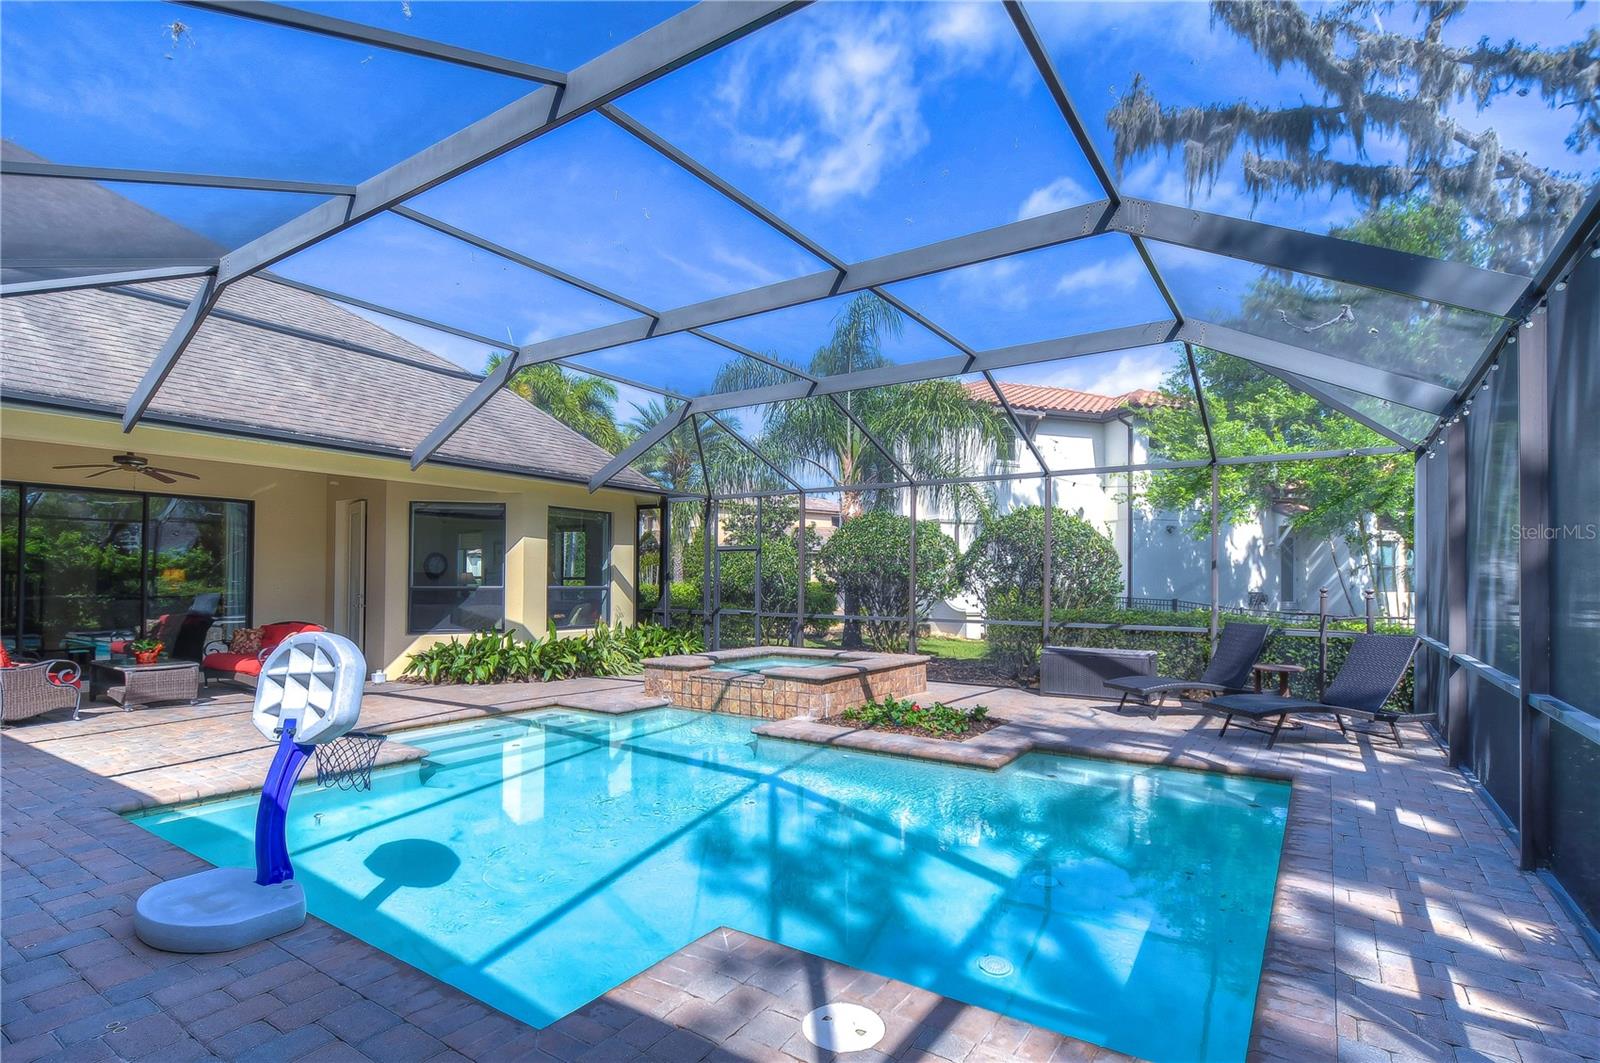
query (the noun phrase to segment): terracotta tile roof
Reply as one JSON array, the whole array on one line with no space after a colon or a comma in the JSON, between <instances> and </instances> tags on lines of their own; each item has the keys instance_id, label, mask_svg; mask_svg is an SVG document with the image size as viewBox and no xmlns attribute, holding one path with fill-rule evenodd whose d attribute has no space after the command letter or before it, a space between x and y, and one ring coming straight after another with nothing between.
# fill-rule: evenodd
<instances>
[{"instance_id":1,"label":"terracotta tile roof","mask_svg":"<svg viewBox=\"0 0 1600 1063\"><path fill-rule=\"evenodd\" d=\"M1136 389L1120 395L1110 396L1061 387L1005 382L997 382L1006 401L1015 409L1038 412L1106 416L1123 409L1152 406L1171 401L1170 397L1151 389ZM965 386L972 397L985 401L994 401L994 394L984 380L966 382Z\"/></svg>"}]
</instances>

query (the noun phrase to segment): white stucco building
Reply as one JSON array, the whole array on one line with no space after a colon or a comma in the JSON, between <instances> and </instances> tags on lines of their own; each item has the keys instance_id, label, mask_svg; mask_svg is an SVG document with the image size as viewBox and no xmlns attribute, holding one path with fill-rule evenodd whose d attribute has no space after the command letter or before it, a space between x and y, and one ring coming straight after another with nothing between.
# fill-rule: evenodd
<instances>
[{"instance_id":1,"label":"white stucco building","mask_svg":"<svg viewBox=\"0 0 1600 1063\"><path fill-rule=\"evenodd\" d=\"M1276 611L1315 612L1321 588L1328 588L1329 613L1353 615L1364 613L1363 590L1377 586L1379 615L1409 615L1410 603L1402 544L1397 537L1379 533L1372 552L1379 562L1376 574L1363 559L1353 558L1344 540L1310 539L1292 534L1286 515L1268 508L1253 522L1221 526L1219 597L1222 605ZM1138 474L1057 475L1053 485L1055 506L1082 517L1113 540L1123 567L1124 585L1135 605L1206 605L1209 601L1209 514L1203 505L1179 512L1154 510L1138 497ZM1065 470L1141 464L1148 460L1145 438L1135 424L1137 408L1160 400L1159 393L1143 389L1112 397L1060 387L1000 382L1004 396L1051 470ZM964 595L943 603L934 612L934 627L949 633L981 636L981 610L977 601ZM1041 472L1033 451L1019 438L990 456L981 471L994 474ZM994 486L994 502L999 512L1042 503L1042 478L999 481ZM925 497L919 500L919 514L936 517L964 550L978 532L975 523L955 521L948 505L942 508ZM983 381L968 384L973 397L993 402L993 393Z\"/></svg>"}]
</instances>

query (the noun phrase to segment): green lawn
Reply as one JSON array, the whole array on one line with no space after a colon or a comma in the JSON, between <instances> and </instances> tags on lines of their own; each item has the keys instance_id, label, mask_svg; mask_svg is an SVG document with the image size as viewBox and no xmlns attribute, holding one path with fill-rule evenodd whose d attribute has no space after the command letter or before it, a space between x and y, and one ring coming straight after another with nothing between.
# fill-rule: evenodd
<instances>
[{"instance_id":1,"label":"green lawn","mask_svg":"<svg viewBox=\"0 0 1600 1063\"><path fill-rule=\"evenodd\" d=\"M917 645L919 652L943 658L971 660L985 657L988 645L985 641L938 635L930 635L918 638Z\"/></svg>"},{"instance_id":2,"label":"green lawn","mask_svg":"<svg viewBox=\"0 0 1600 1063\"><path fill-rule=\"evenodd\" d=\"M987 652L987 643L982 640L976 640L940 635L918 637L918 652L947 659L958 659L971 660L983 658ZM831 643L818 641L808 637L805 641L806 646L814 648L838 649L837 641Z\"/></svg>"}]
</instances>

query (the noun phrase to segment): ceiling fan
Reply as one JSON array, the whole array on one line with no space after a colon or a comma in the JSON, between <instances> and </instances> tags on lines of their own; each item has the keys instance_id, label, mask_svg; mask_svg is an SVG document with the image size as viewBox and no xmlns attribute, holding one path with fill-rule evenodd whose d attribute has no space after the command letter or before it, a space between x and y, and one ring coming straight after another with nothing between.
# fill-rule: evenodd
<instances>
[{"instance_id":1,"label":"ceiling fan","mask_svg":"<svg viewBox=\"0 0 1600 1063\"><path fill-rule=\"evenodd\" d=\"M90 473L86 478L90 479L120 471L142 474L165 484L177 483L175 477L199 479L197 475L176 470L152 466L146 458L129 452L113 455L110 462L53 466L57 470L96 469L101 471Z\"/></svg>"}]
</instances>

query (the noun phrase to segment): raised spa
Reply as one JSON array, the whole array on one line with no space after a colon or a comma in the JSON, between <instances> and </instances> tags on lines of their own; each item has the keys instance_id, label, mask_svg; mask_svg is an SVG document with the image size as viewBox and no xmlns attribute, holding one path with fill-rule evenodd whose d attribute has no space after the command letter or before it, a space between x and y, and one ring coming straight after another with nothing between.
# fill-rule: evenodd
<instances>
[{"instance_id":1,"label":"raised spa","mask_svg":"<svg viewBox=\"0 0 1600 1063\"><path fill-rule=\"evenodd\" d=\"M926 689L928 656L841 651L774 646L762 646L644 660L646 694L666 698L676 707L777 719L796 717L825 717L874 699L915 695Z\"/></svg>"}]
</instances>

